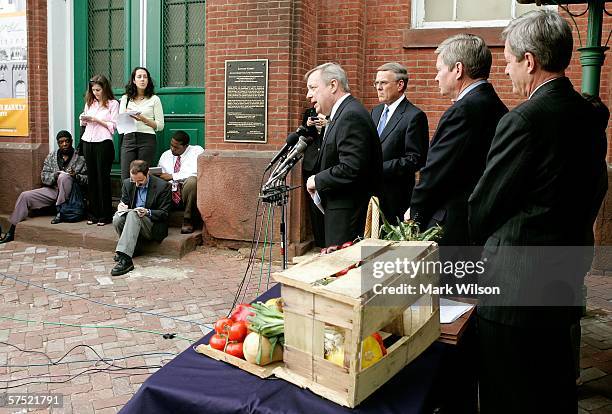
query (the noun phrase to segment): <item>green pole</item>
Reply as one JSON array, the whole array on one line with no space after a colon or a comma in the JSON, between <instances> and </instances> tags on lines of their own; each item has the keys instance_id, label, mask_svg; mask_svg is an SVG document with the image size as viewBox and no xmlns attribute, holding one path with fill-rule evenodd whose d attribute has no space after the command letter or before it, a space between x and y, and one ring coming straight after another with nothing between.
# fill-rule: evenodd
<instances>
[{"instance_id":1,"label":"green pole","mask_svg":"<svg viewBox=\"0 0 612 414\"><path fill-rule=\"evenodd\" d=\"M594 96L599 96L599 92L601 71L605 57L605 52L608 48L601 45L604 4L605 0L589 0L588 3L589 12L588 16L587 45L578 49L580 53L580 60L582 68L582 93Z\"/></svg>"}]
</instances>

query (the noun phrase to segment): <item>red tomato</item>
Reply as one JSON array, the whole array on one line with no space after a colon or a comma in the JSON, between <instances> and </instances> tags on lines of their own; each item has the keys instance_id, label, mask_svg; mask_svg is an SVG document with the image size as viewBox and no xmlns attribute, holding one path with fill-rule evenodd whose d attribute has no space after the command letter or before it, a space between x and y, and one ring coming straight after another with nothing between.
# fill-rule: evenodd
<instances>
[{"instance_id":1,"label":"red tomato","mask_svg":"<svg viewBox=\"0 0 612 414\"><path fill-rule=\"evenodd\" d=\"M248 329L246 321L238 321L233 324L230 328L228 337L230 341L236 341L243 342L248 333Z\"/></svg>"},{"instance_id":2,"label":"red tomato","mask_svg":"<svg viewBox=\"0 0 612 414\"><path fill-rule=\"evenodd\" d=\"M224 348L227 341L226 338L218 334L213 334L209 341L209 345L214 349L221 350L222 352Z\"/></svg>"},{"instance_id":3,"label":"red tomato","mask_svg":"<svg viewBox=\"0 0 612 414\"><path fill-rule=\"evenodd\" d=\"M247 321L247 317L255 314L252 311L252 307L250 304L246 304L242 303L244 304L238 304L231 313L229 318L233 321Z\"/></svg>"},{"instance_id":4,"label":"red tomato","mask_svg":"<svg viewBox=\"0 0 612 414\"><path fill-rule=\"evenodd\" d=\"M243 348L243 342L235 342L233 343L229 343L226 348L225 352L229 354L238 358L244 359Z\"/></svg>"},{"instance_id":5,"label":"red tomato","mask_svg":"<svg viewBox=\"0 0 612 414\"><path fill-rule=\"evenodd\" d=\"M353 245L353 242L352 241L348 241L344 243L343 243L340 248L342 249L345 248L349 247Z\"/></svg>"},{"instance_id":6,"label":"red tomato","mask_svg":"<svg viewBox=\"0 0 612 414\"><path fill-rule=\"evenodd\" d=\"M219 334L227 333L227 332L233 323L234 322L230 319L226 318L222 318L217 321L214 325L214 327L215 331Z\"/></svg>"}]
</instances>

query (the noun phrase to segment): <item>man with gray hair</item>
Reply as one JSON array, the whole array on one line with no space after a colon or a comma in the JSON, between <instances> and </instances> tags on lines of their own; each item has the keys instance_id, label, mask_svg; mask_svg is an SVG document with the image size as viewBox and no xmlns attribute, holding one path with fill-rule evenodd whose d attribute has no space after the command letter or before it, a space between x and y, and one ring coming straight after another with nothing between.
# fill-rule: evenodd
<instances>
[{"instance_id":1,"label":"man with gray hair","mask_svg":"<svg viewBox=\"0 0 612 414\"><path fill-rule=\"evenodd\" d=\"M571 327L579 325L582 281L591 264L594 239L593 225L607 188L605 127L610 112L601 113L579 94L565 75L573 51L573 40L570 26L557 12L546 10L531 11L512 21L504 31L506 69L515 93L528 99L501 118L487 160L486 168L469 200L471 233L476 243L485 246L486 273L478 280L484 285L501 287L500 297L481 297L478 309L480 396L481 413L574 413L578 411L575 381L575 359Z\"/></svg>"},{"instance_id":2,"label":"man with gray hair","mask_svg":"<svg viewBox=\"0 0 612 414\"><path fill-rule=\"evenodd\" d=\"M373 120L376 125L382 149L383 163L383 182L380 197L381 210L389 221L395 224L397 219L401 220L409 205L415 182L415 173L421 169L425 163L429 144L428 122L426 114L407 99L405 95L408 83L408 75L406 67L396 62L390 62L378 67L374 84L380 104L373 108L371 115Z\"/></svg>"},{"instance_id":3,"label":"man with gray hair","mask_svg":"<svg viewBox=\"0 0 612 414\"><path fill-rule=\"evenodd\" d=\"M318 113L328 116L330 121L325 130L320 151L317 160L316 173L307 179L307 190L315 200L319 196L324 210L325 243L327 247L353 240L364 233L367 208L371 195L377 194L380 188L382 169L382 158L380 142L374 125L369 113L361 103L351 95L346 74L340 65L333 63L325 63L314 68L305 75L307 82L307 97Z\"/></svg>"},{"instance_id":4,"label":"man with gray hair","mask_svg":"<svg viewBox=\"0 0 612 414\"><path fill-rule=\"evenodd\" d=\"M465 246L470 244L468 234L468 198L484 170L486 157L498 122L507 110L488 80L493 56L482 38L469 34L458 34L443 41L435 52L437 56L436 66L437 74L435 79L443 96L450 98L453 104L442 116L432 140L425 165L420 173L420 180L413 192L410 208L405 217L415 220L423 230L438 224L442 226L444 233L439 244L450 246ZM442 253L449 259L458 259L458 253L446 248Z\"/></svg>"}]
</instances>

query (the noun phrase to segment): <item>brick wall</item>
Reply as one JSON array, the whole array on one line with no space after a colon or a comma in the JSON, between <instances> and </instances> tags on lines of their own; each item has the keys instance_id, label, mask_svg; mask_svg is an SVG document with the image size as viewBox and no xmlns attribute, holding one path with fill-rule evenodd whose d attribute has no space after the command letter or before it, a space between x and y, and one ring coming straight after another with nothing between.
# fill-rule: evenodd
<instances>
[{"instance_id":1,"label":"brick wall","mask_svg":"<svg viewBox=\"0 0 612 414\"><path fill-rule=\"evenodd\" d=\"M276 150L283 144L288 132L295 129L300 122L303 110L308 107L304 74L315 65L329 61L339 62L347 71L352 92L370 109L378 103L372 84L378 65L390 61L398 61L408 66L410 79L407 95L410 100L427 112L432 135L442 114L451 105L447 98L441 97L435 81L435 47L443 39L461 30L410 31L410 0L299 0L289 1L237 0L208 0L207 5L206 130L207 152L244 150L249 151ZM268 144L244 144L223 142L224 60L269 58ZM500 38L501 28L486 29L469 29L473 33L481 34L492 47L494 61L490 80L506 104L512 108L524 99L513 95L510 81L504 73L503 43ZM290 211L291 231L294 242L305 241L304 196L292 196ZM602 72L602 99L612 107L610 80L612 66L609 57ZM580 88L581 69L577 52L568 73L576 88ZM206 201L214 203L217 207L198 204L204 215L225 210L219 201ZM584 42L586 38L586 15L576 19ZM612 27L612 18L605 16L604 41ZM251 188L234 190L249 192L249 204L258 182ZM214 178L216 184L225 180L231 183L232 175ZM576 5L570 10L577 12L584 10L584 6ZM250 171L255 182L260 171ZM299 184L299 176L295 173L293 182ZM229 161L225 170L232 169ZM580 43L576 34L576 48ZM225 203L237 203L234 199ZM228 216L227 221L236 219Z\"/></svg>"},{"instance_id":2,"label":"brick wall","mask_svg":"<svg viewBox=\"0 0 612 414\"><path fill-rule=\"evenodd\" d=\"M0 211L5 212L12 211L16 198L22 191L38 187L40 183L40 173L44 159L49 150L48 141L48 102L47 79L47 0L27 0L28 72L29 131L28 137L12 137L0 136L0 163L2 170L0 177L0 187L2 191L0 199Z\"/></svg>"}]
</instances>

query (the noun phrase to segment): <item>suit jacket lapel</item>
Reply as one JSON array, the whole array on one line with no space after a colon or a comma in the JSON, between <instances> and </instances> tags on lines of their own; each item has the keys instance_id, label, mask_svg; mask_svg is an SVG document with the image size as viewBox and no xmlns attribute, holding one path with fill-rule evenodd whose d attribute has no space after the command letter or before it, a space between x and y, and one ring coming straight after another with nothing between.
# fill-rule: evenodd
<instances>
[{"instance_id":1,"label":"suit jacket lapel","mask_svg":"<svg viewBox=\"0 0 612 414\"><path fill-rule=\"evenodd\" d=\"M321 148L318 154L317 161L317 165L321 166L320 165L322 154L324 152L325 144L331 135L333 130L334 130L335 122L338 118L344 109L348 104L348 103L354 99L350 94L340 105L334 114L334 118L330 121L326 127L324 137L321 144Z\"/></svg>"},{"instance_id":2,"label":"suit jacket lapel","mask_svg":"<svg viewBox=\"0 0 612 414\"><path fill-rule=\"evenodd\" d=\"M403 115L406 109L407 104L407 100L405 97L400 103L394 112L391 118L388 120L386 125L380 138L381 144L395 128L398 123ZM378 117L378 118L380 122L380 117ZM382 111L381 114L382 116ZM378 126L378 121L377 124Z\"/></svg>"}]
</instances>

